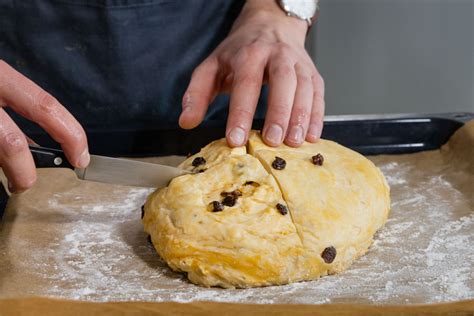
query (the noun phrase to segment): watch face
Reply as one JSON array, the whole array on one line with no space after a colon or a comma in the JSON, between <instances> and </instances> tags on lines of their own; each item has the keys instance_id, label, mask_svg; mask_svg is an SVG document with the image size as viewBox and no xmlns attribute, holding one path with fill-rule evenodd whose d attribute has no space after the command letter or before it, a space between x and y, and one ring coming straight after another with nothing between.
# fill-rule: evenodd
<instances>
[{"instance_id":1,"label":"watch face","mask_svg":"<svg viewBox=\"0 0 474 316\"><path fill-rule=\"evenodd\" d=\"M311 19L314 15L316 11L317 7L317 0L281 0L281 4L286 12L296 16L302 19Z\"/></svg>"}]
</instances>

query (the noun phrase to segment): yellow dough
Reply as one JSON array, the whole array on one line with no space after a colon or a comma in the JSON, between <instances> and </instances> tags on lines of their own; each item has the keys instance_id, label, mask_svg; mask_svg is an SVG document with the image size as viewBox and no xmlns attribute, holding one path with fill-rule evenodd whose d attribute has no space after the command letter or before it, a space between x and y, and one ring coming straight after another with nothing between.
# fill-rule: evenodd
<instances>
[{"instance_id":1,"label":"yellow dough","mask_svg":"<svg viewBox=\"0 0 474 316\"><path fill-rule=\"evenodd\" d=\"M146 232L151 235L153 244L159 254L173 270L186 272L192 282L203 286L248 287L271 285L314 279L324 275L342 271L358 257L366 252L371 243L374 234L386 221L390 207L389 188L382 174L368 159L349 149L330 141L321 140L314 144L306 143L299 148L291 148L283 145L277 148L268 147L262 141L259 133L252 132L248 145L249 155L245 147L230 149L224 139L214 141L182 163L179 167L196 172L173 179L168 187L157 190L147 199L143 221ZM286 165L284 169L278 170L271 166L276 157L284 158ZM319 153L325 158L322 165L313 164L311 157ZM205 159L197 165L195 159ZM225 198L228 205L222 205Z\"/></svg>"},{"instance_id":2,"label":"yellow dough","mask_svg":"<svg viewBox=\"0 0 474 316\"><path fill-rule=\"evenodd\" d=\"M221 139L212 142L206 146L198 153L189 157L185 161L181 163L178 167L189 171L206 169L212 166L222 162L230 156L239 155L246 155L246 147L240 147L232 148L228 147L225 139ZM204 166L192 167L192 161L198 157L203 157L206 159L206 163Z\"/></svg>"},{"instance_id":3,"label":"yellow dough","mask_svg":"<svg viewBox=\"0 0 474 316\"><path fill-rule=\"evenodd\" d=\"M250 135L249 146L249 152L257 157L267 169L272 173L279 184L292 216L293 221L300 236L305 250L309 256L319 256L326 247L333 246L337 251L336 258L331 264L321 268L321 274L341 272L352 263L354 259L365 253L372 242L373 235L386 221L390 207L389 188L382 173L372 162L358 153L331 141L321 139L316 143L310 143L306 142L298 149L282 145L278 148L272 148L265 145L258 133L254 132ZM270 167L276 156L283 158L287 162L284 170L276 170ZM311 157L319 153L325 158L322 166L313 164Z\"/></svg>"}]
</instances>

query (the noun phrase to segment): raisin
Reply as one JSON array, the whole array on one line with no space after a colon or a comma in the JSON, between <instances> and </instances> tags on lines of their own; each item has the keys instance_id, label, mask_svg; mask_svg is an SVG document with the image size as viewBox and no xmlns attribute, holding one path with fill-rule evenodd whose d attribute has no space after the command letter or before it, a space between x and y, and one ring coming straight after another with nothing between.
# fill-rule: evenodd
<instances>
[{"instance_id":1,"label":"raisin","mask_svg":"<svg viewBox=\"0 0 474 316\"><path fill-rule=\"evenodd\" d=\"M202 165L206 163L206 160L202 157L196 157L192 162L192 166L196 167Z\"/></svg>"},{"instance_id":2,"label":"raisin","mask_svg":"<svg viewBox=\"0 0 474 316\"><path fill-rule=\"evenodd\" d=\"M231 207L235 205L237 200L237 196L233 195L226 195L222 201L222 204L226 206Z\"/></svg>"},{"instance_id":3,"label":"raisin","mask_svg":"<svg viewBox=\"0 0 474 316\"><path fill-rule=\"evenodd\" d=\"M324 157L319 153L317 155L313 156L312 157L312 161L314 165L317 165L322 166L324 161Z\"/></svg>"},{"instance_id":4,"label":"raisin","mask_svg":"<svg viewBox=\"0 0 474 316\"><path fill-rule=\"evenodd\" d=\"M205 168L203 169L198 170L198 173L202 173L206 171L208 169Z\"/></svg>"},{"instance_id":5,"label":"raisin","mask_svg":"<svg viewBox=\"0 0 474 316\"><path fill-rule=\"evenodd\" d=\"M225 191L220 193L221 196L223 197L230 196L234 196L236 198L242 196L242 192L238 189L235 190L231 192L225 192Z\"/></svg>"},{"instance_id":6,"label":"raisin","mask_svg":"<svg viewBox=\"0 0 474 316\"><path fill-rule=\"evenodd\" d=\"M247 181L243 184L246 186L247 185L251 185L255 187L261 186L260 185L260 184L254 181Z\"/></svg>"},{"instance_id":7,"label":"raisin","mask_svg":"<svg viewBox=\"0 0 474 316\"><path fill-rule=\"evenodd\" d=\"M322 257L325 263L329 264L333 262L336 256L336 249L332 246L325 248L323 252L321 253L321 257Z\"/></svg>"},{"instance_id":8,"label":"raisin","mask_svg":"<svg viewBox=\"0 0 474 316\"><path fill-rule=\"evenodd\" d=\"M223 204L218 201L214 201L209 204L212 206L212 212L219 212L223 211L224 207Z\"/></svg>"},{"instance_id":9,"label":"raisin","mask_svg":"<svg viewBox=\"0 0 474 316\"><path fill-rule=\"evenodd\" d=\"M285 168L286 166L286 161L283 159L277 156L276 156L274 161L272 163L272 167L277 170L281 170Z\"/></svg>"},{"instance_id":10,"label":"raisin","mask_svg":"<svg viewBox=\"0 0 474 316\"><path fill-rule=\"evenodd\" d=\"M145 214L145 209L143 204L141 207L141 219L143 219Z\"/></svg>"},{"instance_id":11,"label":"raisin","mask_svg":"<svg viewBox=\"0 0 474 316\"><path fill-rule=\"evenodd\" d=\"M147 241L151 244L152 244L152 240L151 235L148 235L147 237Z\"/></svg>"},{"instance_id":12,"label":"raisin","mask_svg":"<svg viewBox=\"0 0 474 316\"><path fill-rule=\"evenodd\" d=\"M288 213L288 209L284 204L278 203L276 206L277 210L283 215L289 214Z\"/></svg>"}]
</instances>

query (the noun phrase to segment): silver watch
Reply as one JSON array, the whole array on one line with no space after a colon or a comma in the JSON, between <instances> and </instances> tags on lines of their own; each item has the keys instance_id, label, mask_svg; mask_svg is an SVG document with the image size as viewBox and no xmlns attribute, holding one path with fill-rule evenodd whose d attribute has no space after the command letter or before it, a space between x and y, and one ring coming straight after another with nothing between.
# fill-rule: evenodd
<instances>
[{"instance_id":1,"label":"silver watch","mask_svg":"<svg viewBox=\"0 0 474 316\"><path fill-rule=\"evenodd\" d=\"M312 24L312 20L316 13L318 5L318 0L277 0L277 1L281 8L285 11L288 16L292 16L307 21L309 26Z\"/></svg>"}]
</instances>

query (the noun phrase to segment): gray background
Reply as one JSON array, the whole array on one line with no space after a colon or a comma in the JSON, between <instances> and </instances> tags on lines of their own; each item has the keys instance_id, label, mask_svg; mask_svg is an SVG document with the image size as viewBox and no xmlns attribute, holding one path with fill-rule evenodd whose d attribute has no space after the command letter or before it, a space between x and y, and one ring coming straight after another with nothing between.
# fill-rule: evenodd
<instances>
[{"instance_id":1,"label":"gray background","mask_svg":"<svg viewBox=\"0 0 474 316\"><path fill-rule=\"evenodd\" d=\"M474 111L474 47L473 32L474 0L320 0L320 15L315 27L309 35L307 46L325 80L326 86L326 114L411 113Z\"/></svg>"}]
</instances>

